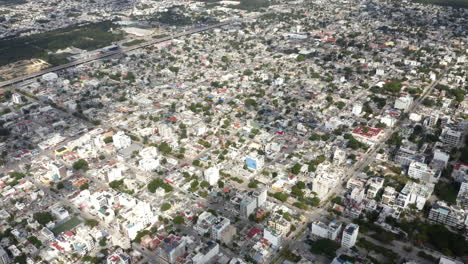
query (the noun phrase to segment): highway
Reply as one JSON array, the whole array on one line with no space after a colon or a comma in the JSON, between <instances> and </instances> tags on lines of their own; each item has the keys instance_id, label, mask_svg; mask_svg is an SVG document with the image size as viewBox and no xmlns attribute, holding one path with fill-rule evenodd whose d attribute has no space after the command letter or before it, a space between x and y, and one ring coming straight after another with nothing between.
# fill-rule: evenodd
<instances>
[{"instance_id":1,"label":"highway","mask_svg":"<svg viewBox=\"0 0 468 264\"><path fill-rule=\"evenodd\" d=\"M0 87L3 87L11 85L20 83L43 75L47 73L54 72L62 70L101 59L113 56L114 55L127 53L127 52L146 47L156 44L164 42L177 38L201 32L228 25L242 20L231 20L223 22L203 27L193 29L185 31L166 37L148 41L143 43L109 52L102 54L91 56L91 57L74 61L64 64L45 69L41 71L18 77L11 79L6 81L0 82Z\"/></svg>"}]
</instances>

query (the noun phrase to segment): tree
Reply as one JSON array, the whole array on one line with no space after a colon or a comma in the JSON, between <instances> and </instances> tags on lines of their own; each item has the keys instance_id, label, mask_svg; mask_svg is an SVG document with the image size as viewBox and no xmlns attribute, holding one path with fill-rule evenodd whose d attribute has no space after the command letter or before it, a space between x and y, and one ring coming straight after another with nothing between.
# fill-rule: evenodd
<instances>
[{"instance_id":1,"label":"tree","mask_svg":"<svg viewBox=\"0 0 468 264\"><path fill-rule=\"evenodd\" d=\"M310 251L315 254L325 255L326 256L331 259L335 257L336 256L336 252L340 247L340 245L334 241L327 239L317 239L311 246Z\"/></svg>"},{"instance_id":2,"label":"tree","mask_svg":"<svg viewBox=\"0 0 468 264\"><path fill-rule=\"evenodd\" d=\"M300 173L302 165L301 165L298 163L296 163L291 169L291 173L292 173L296 175Z\"/></svg>"},{"instance_id":3,"label":"tree","mask_svg":"<svg viewBox=\"0 0 468 264\"><path fill-rule=\"evenodd\" d=\"M78 161L74 162L72 166L74 170L81 170L85 171L89 169L89 166L87 161L83 159L79 159Z\"/></svg>"},{"instance_id":4,"label":"tree","mask_svg":"<svg viewBox=\"0 0 468 264\"><path fill-rule=\"evenodd\" d=\"M250 182L249 181L248 188L250 188L254 189L258 188L258 184L255 180Z\"/></svg>"},{"instance_id":5,"label":"tree","mask_svg":"<svg viewBox=\"0 0 468 264\"><path fill-rule=\"evenodd\" d=\"M162 212L169 210L171 208L171 204L167 203L163 203L161 206L161 211L164 211Z\"/></svg>"},{"instance_id":6,"label":"tree","mask_svg":"<svg viewBox=\"0 0 468 264\"><path fill-rule=\"evenodd\" d=\"M218 182L218 187L220 188L224 188L224 182L220 180Z\"/></svg>"},{"instance_id":7,"label":"tree","mask_svg":"<svg viewBox=\"0 0 468 264\"><path fill-rule=\"evenodd\" d=\"M185 223L185 219L181 216L176 216L175 218L174 216L173 223L177 225L183 224Z\"/></svg>"},{"instance_id":8,"label":"tree","mask_svg":"<svg viewBox=\"0 0 468 264\"><path fill-rule=\"evenodd\" d=\"M53 219L52 215L48 212L38 212L33 214L33 219L35 219L39 224L44 225L45 225L50 222L54 220Z\"/></svg>"},{"instance_id":9,"label":"tree","mask_svg":"<svg viewBox=\"0 0 468 264\"><path fill-rule=\"evenodd\" d=\"M36 237L35 236L31 236L26 239L37 248L40 248L42 246L42 242Z\"/></svg>"},{"instance_id":10,"label":"tree","mask_svg":"<svg viewBox=\"0 0 468 264\"><path fill-rule=\"evenodd\" d=\"M167 142L162 142L158 147L158 151L159 151L166 155L167 154L171 153L172 149Z\"/></svg>"},{"instance_id":11,"label":"tree","mask_svg":"<svg viewBox=\"0 0 468 264\"><path fill-rule=\"evenodd\" d=\"M341 110L342 109L347 105L343 102L341 101L338 102L337 102L334 104L338 107L337 108Z\"/></svg>"},{"instance_id":12,"label":"tree","mask_svg":"<svg viewBox=\"0 0 468 264\"><path fill-rule=\"evenodd\" d=\"M63 189L64 187L64 183L62 182L58 182L57 185L57 189Z\"/></svg>"},{"instance_id":13,"label":"tree","mask_svg":"<svg viewBox=\"0 0 468 264\"><path fill-rule=\"evenodd\" d=\"M93 219L86 219L84 224L91 227L91 228L95 227L99 225L99 222L97 220Z\"/></svg>"},{"instance_id":14,"label":"tree","mask_svg":"<svg viewBox=\"0 0 468 264\"><path fill-rule=\"evenodd\" d=\"M89 189L89 184L87 183L85 183L80 186L80 190L84 190Z\"/></svg>"},{"instance_id":15,"label":"tree","mask_svg":"<svg viewBox=\"0 0 468 264\"><path fill-rule=\"evenodd\" d=\"M113 138L110 136L108 137L107 137L103 139L104 143L108 144L112 142L113 142Z\"/></svg>"},{"instance_id":16,"label":"tree","mask_svg":"<svg viewBox=\"0 0 468 264\"><path fill-rule=\"evenodd\" d=\"M209 188L210 186L210 185L207 181L203 181L200 183L200 187L205 188Z\"/></svg>"},{"instance_id":17,"label":"tree","mask_svg":"<svg viewBox=\"0 0 468 264\"><path fill-rule=\"evenodd\" d=\"M194 160L192 163L192 165L197 166L197 167L200 166L200 160Z\"/></svg>"},{"instance_id":18,"label":"tree","mask_svg":"<svg viewBox=\"0 0 468 264\"><path fill-rule=\"evenodd\" d=\"M302 181L298 181L296 184L296 186L300 189L305 189L306 188L306 184Z\"/></svg>"},{"instance_id":19,"label":"tree","mask_svg":"<svg viewBox=\"0 0 468 264\"><path fill-rule=\"evenodd\" d=\"M99 242L99 244L101 247L105 247L107 243L107 239L105 238L101 238Z\"/></svg>"},{"instance_id":20,"label":"tree","mask_svg":"<svg viewBox=\"0 0 468 264\"><path fill-rule=\"evenodd\" d=\"M392 82L385 83L383 86L383 89L388 93L395 95L399 93L402 87L402 84L399 82L392 81Z\"/></svg>"}]
</instances>

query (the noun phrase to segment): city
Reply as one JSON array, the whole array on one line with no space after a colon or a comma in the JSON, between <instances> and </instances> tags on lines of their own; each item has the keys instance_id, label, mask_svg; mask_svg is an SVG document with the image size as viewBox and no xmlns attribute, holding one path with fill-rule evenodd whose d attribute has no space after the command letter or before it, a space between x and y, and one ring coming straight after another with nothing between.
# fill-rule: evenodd
<instances>
[{"instance_id":1,"label":"city","mask_svg":"<svg viewBox=\"0 0 468 264\"><path fill-rule=\"evenodd\" d=\"M52 1L36 3L23 0L0 0L0 237L0 263L96 263L117 264L169 263L173 264L314 263L350 264L359 263L455 264L468 263L468 83L468 3L433 5L412 1L354 0L150 1Z\"/></svg>"}]
</instances>

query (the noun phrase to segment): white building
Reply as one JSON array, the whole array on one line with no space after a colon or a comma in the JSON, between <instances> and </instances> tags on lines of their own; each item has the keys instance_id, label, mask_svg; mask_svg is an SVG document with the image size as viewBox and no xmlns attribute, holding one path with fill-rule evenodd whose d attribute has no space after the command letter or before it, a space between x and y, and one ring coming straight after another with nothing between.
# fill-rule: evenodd
<instances>
[{"instance_id":1,"label":"white building","mask_svg":"<svg viewBox=\"0 0 468 264\"><path fill-rule=\"evenodd\" d=\"M0 264L7 264L11 263L10 259L6 251L1 247L0 248Z\"/></svg>"},{"instance_id":2,"label":"white building","mask_svg":"<svg viewBox=\"0 0 468 264\"><path fill-rule=\"evenodd\" d=\"M220 178L219 172L219 169L215 167L210 167L204 171L204 175L205 181L207 181L211 186L216 185Z\"/></svg>"},{"instance_id":3,"label":"white building","mask_svg":"<svg viewBox=\"0 0 468 264\"><path fill-rule=\"evenodd\" d=\"M218 217L215 222L211 227L211 238L215 240L220 240L222 239L222 235L226 229L230 226L230 221L228 218L222 217Z\"/></svg>"},{"instance_id":4,"label":"white building","mask_svg":"<svg viewBox=\"0 0 468 264\"><path fill-rule=\"evenodd\" d=\"M187 242L185 238L176 236L172 234L170 234L170 235L163 239L160 244L158 250L158 255L166 261L172 264L176 263L177 259L186 253L186 246Z\"/></svg>"},{"instance_id":5,"label":"white building","mask_svg":"<svg viewBox=\"0 0 468 264\"><path fill-rule=\"evenodd\" d=\"M333 220L328 223L320 222L322 221L313 222L312 225L311 233L312 235L317 237L324 238L332 240L336 240L337 237L341 230L342 224L338 222L336 221L338 220Z\"/></svg>"},{"instance_id":6,"label":"white building","mask_svg":"<svg viewBox=\"0 0 468 264\"><path fill-rule=\"evenodd\" d=\"M387 115L383 116L380 120L380 122L384 124L388 127L392 127L396 124L397 120L393 117L389 115Z\"/></svg>"},{"instance_id":7,"label":"white building","mask_svg":"<svg viewBox=\"0 0 468 264\"><path fill-rule=\"evenodd\" d=\"M149 158L144 158L139 161L139 167L143 170L148 172L153 171L158 168L160 164L159 159Z\"/></svg>"},{"instance_id":8,"label":"white building","mask_svg":"<svg viewBox=\"0 0 468 264\"><path fill-rule=\"evenodd\" d=\"M275 229L265 228L264 231L264 239L268 240L273 248L279 248L281 247L282 239L282 234Z\"/></svg>"},{"instance_id":9,"label":"white building","mask_svg":"<svg viewBox=\"0 0 468 264\"><path fill-rule=\"evenodd\" d=\"M174 133L172 127L168 125L164 124L162 124L158 126L159 135L164 138L168 138L169 139L174 137Z\"/></svg>"},{"instance_id":10,"label":"white building","mask_svg":"<svg viewBox=\"0 0 468 264\"><path fill-rule=\"evenodd\" d=\"M396 205L402 208L406 208L410 204L414 204L418 210L422 210L427 200L431 195L434 189L434 183L423 183L419 184L411 181L409 181L401 191L397 197L395 201Z\"/></svg>"},{"instance_id":11,"label":"white building","mask_svg":"<svg viewBox=\"0 0 468 264\"><path fill-rule=\"evenodd\" d=\"M254 212L257 207L257 199L254 198L249 196L249 197L244 198L240 204L240 216L244 218L248 218Z\"/></svg>"},{"instance_id":12,"label":"white building","mask_svg":"<svg viewBox=\"0 0 468 264\"><path fill-rule=\"evenodd\" d=\"M346 248L350 248L354 246L356 242L359 231L359 226L355 224L351 223L345 227L342 237L341 245Z\"/></svg>"},{"instance_id":13,"label":"white building","mask_svg":"<svg viewBox=\"0 0 468 264\"><path fill-rule=\"evenodd\" d=\"M123 131L119 131L112 137L115 148L119 149L123 149L129 147L131 144L131 138L124 133Z\"/></svg>"},{"instance_id":14,"label":"white building","mask_svg":"<svg viewBox=\"0 0 468 264\"><path fill-rule=\"evenodd\" d=\"M353 107L353 114L359 116L361 115L362 111L362 104L355 104Z\"/></svg>"},{"instance_id":15,"label":"white building","mask_svg":"<svg viewBox=\"0 0 468 264\"><path fill-rule=\"evenodd\" d=\"M422 181L434 183L437 182L438 178L437 172L432 169L426 164L421 162L413 161L410 165L408 171L408 176L412 178L417 179Z\"/></svg>"},{"instance_id":16,"label":"white building","mask_svg":"<svg viewBox=\"0 0 468 264\"><path fill-rule=\"evenodd\" d=\"M66 209L61 206L57 204L58 205L53 206L50 210L52 215L53 216L59 221L61 221L69 217L69 213Z\"/></svg>"},{"instance_id":17,"label":"white building","mask_svg":"<svg viewBox=\"0 0 468 264\"><path fill-rule=\"evenodd\" d=\"M209 261L217 255L219 254L219 244L213 241L207 241L203 246L199 247L195 250L196 254L196 255L191 258L193 264L202 264L209 263Z\"/></svg>"},{"instance_id":18,"label":"white building","mask_svg":"<svg viewBox=\"0 0 468 264\"><path fill-rule=\"evenodd\" d=\"M455 147L460 147L461 140L463 135L461 131L457 131L453 130L450 128L444 128L441 134L441 139L444 144Z\"/></svg>"},{"instance_id":19,"label":"white building","mask_svg":"<svg viewBox=\"0 0 468 264\"><path fill-rule=\"evenodd\" d=\"M394 104L394 108L399 109L405 111L409 109L409 108L413 102L413 98L411 96L407 95L408 96L402 97L397 98Z\"/></svg>"},{"instance_id":20,"label":"white building","mask_svg":"<svg viewBox=\"0 0 468 264\"><path fill-rule=\"evenodd\" d=\"M257 208L263 206L267 199L267 189L265 188L263 189L254 191L252 195L256 200L256 204Z\"/></svg>"},{"instance_id":21,"label":"white building","mask_svg":"<svg viewBox=\"0 0 468 264\"><path fill-rule=\"evenodd\" d=\"M338 148L334 151L333 158L333 162L339 165L343 164L346 160L346 152L343 150Z\"/></svg>"},{"instance_id":22,"label":"white building","mask_svg":"<svg viewBox=\"0 0 468 264\"><path fill-rule=\"evenodd\" d=\"M13 93L12 96L12 102L15 104L22 104L23 102L20 94L16 93Z\"/></svg>"}]
</instances>

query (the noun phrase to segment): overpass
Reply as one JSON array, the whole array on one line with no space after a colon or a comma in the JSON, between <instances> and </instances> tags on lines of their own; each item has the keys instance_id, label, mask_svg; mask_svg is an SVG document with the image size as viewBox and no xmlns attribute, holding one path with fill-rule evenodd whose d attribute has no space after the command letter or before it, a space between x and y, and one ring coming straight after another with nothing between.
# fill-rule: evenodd
<instances>
[{"instance_id":1,"label":"overpass","mask_svg":"<svg viewBox=\"0 0 468 264\"><path fill-rule=\"evenodd\" d=\"M196 28L178 33L170 36L149 41L125 48L105 53L104 54L94 55L88 58L81 59L64 64L45 69L37 72L22 76L11 79L6 81L0 82L0 88L11 85L20 83L43 75L47 73L54 72L77 66L83 64L91 62L97 60L109 57L117 54L121 54L138 49L150 46L156 44L164 42L177 38L209 30L231 24L235 22L239 22L241 20L229 20L224 22L223 22L199 28Z\"/></svg>"}]
</instances>

